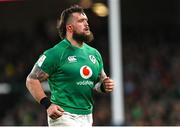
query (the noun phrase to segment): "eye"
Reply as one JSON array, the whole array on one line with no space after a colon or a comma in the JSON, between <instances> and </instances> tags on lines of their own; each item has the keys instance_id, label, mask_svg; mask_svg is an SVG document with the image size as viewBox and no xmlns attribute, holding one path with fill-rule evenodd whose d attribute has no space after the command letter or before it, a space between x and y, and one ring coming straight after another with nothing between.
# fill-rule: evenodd
<instances>
[{"instance_id":1,"label":"eye","mask_svg":"<svg viewBox=\"0 0 180 127\"><path fill-rule=\"evenodd\" d=\"M88 20L86 19L81 19L77 22L88 22Z\"/></svg>"},{"instance_id":2,"label":"eye","mask_svg":"<svg viewBox=\"0 0 180 127\"><path fill-rule=\"evenodd\" d=\"M83 22L83 19L82 19L80 20L79 21L79 22Z\"/></svg>"}]
</instances>

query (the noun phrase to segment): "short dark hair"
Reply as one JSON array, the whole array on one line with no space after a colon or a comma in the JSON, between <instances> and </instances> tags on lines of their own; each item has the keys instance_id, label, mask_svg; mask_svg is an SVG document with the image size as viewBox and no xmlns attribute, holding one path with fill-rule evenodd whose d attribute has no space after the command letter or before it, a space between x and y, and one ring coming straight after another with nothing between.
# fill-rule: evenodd
<instances>
[{"instance_id":1,"label":"short dark hair","mask_svg":"<svg viewBox=\"0 0 180 127\"><path fill-rule=\"evenodd\" d=\"M57 27L59 34L59 36L62 38L60 39L64 39L66 35L66 24L68 20L72 13L78 12L79 13L84 13L84 12L83 8L78 5L74 5L68 8L63 11L62 12L60 18L57 23Z\"/></svg>"}]
</instances>

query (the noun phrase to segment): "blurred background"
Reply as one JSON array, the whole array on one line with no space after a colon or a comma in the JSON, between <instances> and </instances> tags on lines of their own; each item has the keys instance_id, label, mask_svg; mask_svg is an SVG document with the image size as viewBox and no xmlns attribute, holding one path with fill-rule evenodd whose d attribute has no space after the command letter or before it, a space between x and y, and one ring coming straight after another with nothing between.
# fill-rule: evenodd
<instances>
[{"instance_id":1,"label":"blurred background","mask_svg":"<svg viewBox=\"0 0 180 127\"><path fill-rule=\"evenodd\" d=\"M125 125L180 125L180 68L180 46L179 42L180 24L180 0L121 0L120 3L121 28L122 40L123 76L124 104ZM56 0L46 1L40 0L36 1L22 0L0 0L0 87L0 125L26 125L47 125L45 110L34 100L25 87L25 80L39 56L45 50L57 44L60 40L56 28L57 19L60 15L61 11L73 4L78 4L84 7L86 13L89 18L89 22L91 29L95 36L95 40L88 44L99 50L103 57L105 70L109 76L110 73L108 23L108 2L105 0L64 0L66 1ZM111 99L109 94L99 94L95 93L94 121L93 125L112 125L111 104ZM49 94L46 82L44 85L47 94ZM115 57L119 57L118 53Z\"/></svg>"}]
</instances>

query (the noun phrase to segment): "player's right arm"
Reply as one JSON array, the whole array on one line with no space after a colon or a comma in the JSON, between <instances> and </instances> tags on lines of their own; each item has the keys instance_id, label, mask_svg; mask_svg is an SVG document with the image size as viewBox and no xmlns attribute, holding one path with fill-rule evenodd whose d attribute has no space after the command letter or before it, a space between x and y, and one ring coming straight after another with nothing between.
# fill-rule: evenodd
<instances>
[{"instance_id":1,"label":"player's right arm","mask_svg":"<svg viewBox=\"0 0 180 127\"><path fill-rule=\"evenodd\" d=\"M47 97L42 87L41 82L42 82L48 79L49 75L46 73L39 67L35 64L32 70L28 76L27 77L26 82L26 86L29 91L33 97L34 97L37 102L41 103L42 99L46 98L47 100ZM50 104L47 108L47 112L50 118L55 119L61 116L62 116L62 115L64 111L62 108L54 104Z\"/></svg>"},{"instance_id":2,"label":"player's right arm","mask_svg":"<svg viewBox=\"0 0 180 127\"><path fill-rule=\"evenodd\" d=\"M28 76L27 77L26 82L26 86L31 94L35 99L37 101L40 103L40 100L45 97L46 97L46 95L42 87L41 82L47 80L49 76L48 74L43 71L36 65L35 64L32 70Z\"/></svg>"}]
</instances>

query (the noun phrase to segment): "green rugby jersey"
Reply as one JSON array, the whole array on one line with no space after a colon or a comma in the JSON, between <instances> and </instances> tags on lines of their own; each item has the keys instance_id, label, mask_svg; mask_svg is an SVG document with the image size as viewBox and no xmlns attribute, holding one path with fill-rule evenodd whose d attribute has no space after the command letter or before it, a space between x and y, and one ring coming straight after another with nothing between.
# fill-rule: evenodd
<instances>
[{"instance_id":1,"label":"green rugby jersey","mask_svg":"<svg viewBox=\"0 0 180 127\"><path fill-rule=\"evenodd\" d=\"M82 47L79 48L72 45L71 44L66 38L52 48L46 50L36 63L43 71L49 74L48 82L50 87L51 93L51 99L52 103L54 103L60 106L66 111L71 113L80 114L87 114L92 113L93 103L93 89L98 80L99 75L103 67L103 64L102 59L100 54L96 49L89 46L85 43L84 43Z\"/></svg>"}]
</instances>

